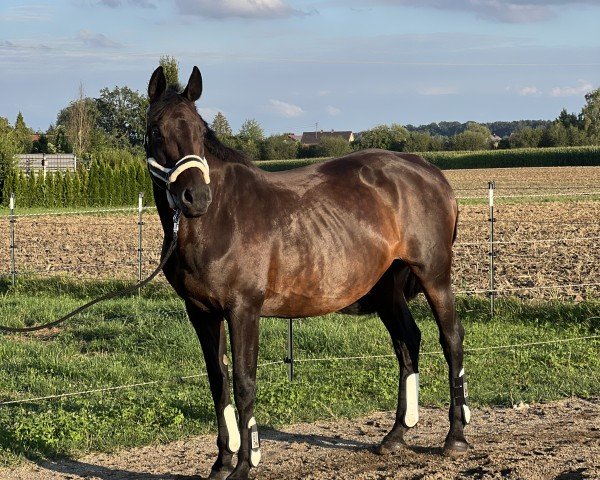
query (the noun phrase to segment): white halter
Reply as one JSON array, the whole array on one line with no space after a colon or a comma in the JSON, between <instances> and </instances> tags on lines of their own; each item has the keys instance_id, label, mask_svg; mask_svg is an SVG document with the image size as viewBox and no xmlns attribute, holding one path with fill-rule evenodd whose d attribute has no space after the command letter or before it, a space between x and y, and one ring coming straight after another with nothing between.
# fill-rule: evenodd
<instances>
[{"instance_id":1,"label":"white halter","mask_svg":"<svg viewBox=\"0 0 600 480\"><path fill-rule=\"evenodd\" d=\"M195 155L186 155L177 162L173 168L162 167L153 157L147 158L148 169L158 185L166 190L170 207L175 209L175 204L169 189L169 185L175 182L181 173L190 168L197 168L201 170L206 185L210 183L209 167L205 158Z\"/></svg>"}]
</instances>

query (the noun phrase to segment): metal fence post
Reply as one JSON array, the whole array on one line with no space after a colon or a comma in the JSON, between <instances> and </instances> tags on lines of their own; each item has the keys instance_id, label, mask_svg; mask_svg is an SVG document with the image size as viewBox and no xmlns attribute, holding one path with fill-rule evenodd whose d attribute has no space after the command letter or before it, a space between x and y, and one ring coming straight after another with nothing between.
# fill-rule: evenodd
<instances>
[{"instance_id":1,"label":"metal fence post","mask_svg":"<svg viewBox=\"0 0 600 480\"><path fill-rule=\"evenodd\" d=\"M495 267L494 263L495 255L494 232L494 225L495 221L494 214L494 196L495 182L488 182L489 215L489 286L490 308L490 313L492 317L494 315L495 291L495 280L494 276L495 272Z\"/></svg>"},{"instance_id":2,"label":"metal fence post","mask_svg":"<svg viewBox=\"0 0 600 480\"><path fill-rule=\"evenodd\" d=\"M142 282L142 266L143 244L143 192L140 192L138 196L138 259L138 282ZM141 295L141 289L137 292Z\"/></svg>"},{"instance_id":3,"label":"metal fence post","mask_svg":"<svg viewBox=\"0 0 600 480\"><path fill-rule=\"evenodd\" d=\"M293 381L294 375L294 366L293 343L293 319L289 317L288 322L287 349L287 355L284 359L284 363L286 363L288 367L288 377L289 381Z\"/></svg>"},{"instance_id":4,"label":"metal fence post","mask_svg":"<svg viewBox=\"0 0 600 480\"><path fill-rule=\"evenodd\" d=\"M16 220L14 212L15 206L15 196L12 191L10 195L9 205L10 245L10 253L11 269L12 285L14 286L16 283L16 275L15 244L15 228Z\"/></svg>"}]
</instances>

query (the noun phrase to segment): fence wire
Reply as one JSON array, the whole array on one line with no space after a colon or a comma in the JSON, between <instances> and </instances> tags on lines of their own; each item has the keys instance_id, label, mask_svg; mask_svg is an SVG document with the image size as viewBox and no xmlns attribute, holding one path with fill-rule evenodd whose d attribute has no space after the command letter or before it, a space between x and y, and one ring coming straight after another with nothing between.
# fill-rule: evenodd
<instances>
[{"instance_id":1,"label":"fence wire","mask_svg":"<svg viewBox=\"0 0 600 480\"><path fill-rule=\"evenodd\" d=\"M146 224L141 217L136 223L136 217L128 217L126 228L131 229L131 243L118 246L123 256L121 260L99 261L86 263L80 250L73 252L73 247L58 251L48 258L49 252L42 253L47 263L41 265L41 254L22 253L27 250L28 240L17 235L17 243L11 253L17 252L15 268L7 276L39 275L45 277L69 273L78 279L108 278L133 279L136 265L139 272L153 264L160 255L160 247L152 248L142 244L141 228ZM599 239L600 235L585 235L591 230L586 228L584 235L546 238L509 238L519 233L511 231L508 239L499 238L474 241L460 241L455 244L458 257L469 261L481 254L476 270L486 276L487 260L484 253L474 255L469 253L474 249L527 245L531 246L574 245L579 244L588 249ZM13 227L19 232L19 223L29 221L29 231L38 227L62 225L61 218L81 216L140 213L140 207L144 214L155 211L155 206L92 209L24 214L17 214L6 218L14 220ZM564 291L570 289L592 287L596 291L597 283L583 278L581 282L567 282L550 285L530 286L508 285L504 288L478 287L479 281L469 281L471 288L458 289L458 294L485 294L490 295L522 291ZM561 192L530 193L544 188L540 186L517 186L525 193L517 195L494 195L497 200L516 198L535 198L549 196L588 196L600 195L600 191L573 192L564 190L575 188L581 189L589 187L578 185L563 185ZM582 226L593 228L600 226L600 221L574 221L503 218L501 215L493 220L498 225L546 225L554 227L567 226L575 228ZM493 253L497 257L534 259L535 255L524 250L516 252L499 248ZM485 229L487 224L484 220L482 211L482 220L460 219L462 225L478 225ZM102 237L90 239L90 248L106 249ZM89 226L101 229L107 224L87 218L81 228ZM69 235L77 225L67 223L64 234ZM485 188L457 188L456 191L483 191ZM518 187L511 185L501 189L511 191ZM38 264L23 265L23 256L28 263L34 261ZM499 260L494 268L505 264ZM106 271L107 275L96 275L101 271ZM478 234L486 236L487 231L483 230ZM140 228L139 242L135 241ZM470 198L487 199L483 196ZM37 238L29 240L37 243Z\"/></svg>"},{"instance_id":2,"label":"fence wire","mask_svg":"<svg viewBox=\"0 0 600 480\"><path fill-rule=\"evenodd\" d=\"M175 384L204 377L208 375L204 373L114 386L91 388L79 391L27 398L2 401L0 406L8 406L96 394L168 384ZM584 282L578 283L566 282L561 284L549 285L517 286L509 285L498 288L485 288L457 289L455 293L461 295L495 295L520 292L552 290L559 291L600 287L600 282ZM599 240L599 236L562 237L558 238L524 239L465 242L458 242L455 246L462 249L472 247L521 245L551 245L563 242L570 244L580 243L585 244ZM43 217L52 217L107 214L139 213L139 208L130 207L126 208L101 209L13 215L15 221L31 219L38 225L56 225L56 222L36 220ZM477 346L464 349L465 353L475 354L494 350L526 348L565 342L592 341L599 339L600 335L590 335L545 341L503 345ZM572 226L599 226L600 221L570 221L511 219L497 218L495 222L505 224L565 225ZM349 361L373 360L387 358L394 358L395 354L385 355L309 358L294 359L294 363ZM600 194L595 192L570 192L517 195L497 195L496 199L555 197L595 196ZM55 270L51 268L27 270L27 274L51 275L64 271L75 271L86 268L95 267L107 269L113 267L104 263L96 263L77 266L65 266ZM284 360L258 364L260 369L288 363ZM121 266L132 267L139 265L139 262L130 261L120 262ZM420 355L442 355L442 351L423 351ZM463 224L475 224L485 226L482 221L464 220ZM145 261L153 260L159 255L154 253L145 256ZM486 197L457 197L461 199L473 199L486 200ZM143 207L143 212L155 211L155 207ZM135 255L144 247L140 244L138 250L129 249L129 254L135 251ZM485 189L457 189L457 191L472 191ZM138 236L138 222L132 235ZM78 278L99 279L92 276ZM529 190L536 190L538 187L530 187ZM589 317L587 321L599 317ZM483 268L483 274L488 275Z\"/></svg>"},{"instance_id":3,"label":"fence wire","mask_svg":"<svg viewBox=\"0 0 600 480\"><path fill-rule=\"evenodd\" d=\"M80 391L20 399L8 400L0 402L0 407L32 403L49 400L56 400L99 393L115 392L121 390L145 387L157 385L178 384L189 380L207 377L207 373L190 375L121 385L89 389ZM518 344L507 344L464 348L464 354L473 354L497 350L504 350L571 342L600 339L600 335L590 335L543 341L522 343ZM308 358L294 359L294 363L320 363L348 361L374 360L388 358L396 358L396 354L386 354L384 355L355 356ZM270 366L286 364L285 360L261 363L257 366L259 370ZM442 350L420 352L420 355L432 356L443 355ZM600 317L589 317L585 321L596 319Z\"/></svg>"}]
</instances>

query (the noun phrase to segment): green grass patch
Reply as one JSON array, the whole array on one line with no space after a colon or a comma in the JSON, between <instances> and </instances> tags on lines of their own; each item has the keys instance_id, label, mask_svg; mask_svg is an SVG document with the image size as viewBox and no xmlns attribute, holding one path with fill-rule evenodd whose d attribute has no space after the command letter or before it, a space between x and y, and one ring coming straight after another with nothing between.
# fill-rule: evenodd
<instances>
[{"instance_id":1,"label":"green grass patch","mask_svg":"<svg viewBox=\"0 0 600 480\"><path fill-rule=\"evenodd\" d=\"M92 450L108 451L118 448L164 442L196 434L215 432L215 420L200 347L179 301L166 286L157 285L143 294L101 304L50 334L3 335L0 341L0 400L7 401L156 381L150 385L48 400L0 406L0 458L6 465L22 458L73 455ZM466 330L466 366L472 405L511 405L519 402L546 401L573 395L585 397L600 396L600 385L596 372L600 371L599 338L563 342L564 339L600 335L600 301L575 304L555 302L525 303L505 299L497 302L497 315L490 320L487 301L475 298L460 298L457 307ZM353 317L334 314L322 317L295 321L296 379L289 383L284 364L259 367L257 414L259 423L276 427L301 421L362 415L375 410L395 409L398 382L396 361L393 357L352 359L345 357L391 355L390 337L376 317ZM0 316L6 324L19 325L46 322L69 311L91 297L120 286L119 282L22 281L16 288L0 283ZM447 368L439 347L437 328L424 301L415 301L411 308L423 333L421 364L421 404L442 406L448 404ZM268 317L262 320L259 364L281 361L285 355L287 321ZM180 377L201 375L184 381Z\"/></svg>"}]
</instances>

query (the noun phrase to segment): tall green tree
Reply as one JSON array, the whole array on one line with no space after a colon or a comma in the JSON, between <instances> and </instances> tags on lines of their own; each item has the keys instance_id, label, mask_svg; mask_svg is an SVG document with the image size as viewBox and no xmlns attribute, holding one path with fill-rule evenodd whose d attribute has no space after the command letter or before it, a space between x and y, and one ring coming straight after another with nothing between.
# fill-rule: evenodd
<instances>
[{"instance_id":1,"label":"tall green tree","mask_svg":"<svg viewBox=\"0 0 600 480\"><path fill-rule=\"evenodd\" d=\"M259 123L256 119L252 118L244 121L240 128L238 135L241 139L246 141L249 140L256 142L258 142L264 138L264 133L262 128Z\"/></svg>"},{"instance_id":2,"label":"tall green tree","mask_svg":"<svg viewBox=\"0 0 600 480\"><path fill-rule=\"evenodd\" d=\"M178 62L176 58L172 56L165 55L160 57L159 61L159 65L162 66L167 83L168 86L172 86L177 88L180 86L179 81L179 66Z\"/></svg>"},{"instance_id":3,"label":"tall green tree","mask_svg":"<svg viewBox=\"0 0 600 480\"><path fill-rule=\"evenodd\" d=\"M222 112L218 112L215 116L211 124L211 128L216 134L220 138L229 137L233 135L232 130L229 123L226 118Z\"/></svg>"},{"instance_id":4,"label":"tall green tree","mask_svg":"<svg viewBox=\"0 0 600 480\"><path fill-rule=\"evenodd\" d=\"M100 96L96 101L98 111L97 126L110 136L115 145L124 148L142 146L145 133L145 120L148 103L148 99L145 95L126 87L115 87L111 90L107 88L100 90Z\"/></svg>"},{"instance_id":5,"label":"tall green tree","mask_svg":"<svg viewBox=\"0 0 600 480\"><path fill-rule=\"evenodd\" d=\"M285 135L274 135L270 136L261 142L260 149L260 158L263 160L286 159L291 159L297 157L300 146L299 142L291 139L289 136L284 134Z\"/></svg>"},{"instance_id":6,"label":"tall green tree","mask_svg":"<svg viewBox=\"0 0 600 480\"><path fill-rule=\"evenodd\" d=\"M578 116L573 113L568 113L564 107L555 121L561 124L566 128L573 126L578 127L579 123Z\"/></svg>"},{"instance_id":7,"label":"tall green tree","mask_svg":"<svg viewBox=\"0 0 600 480\"><path fill-rule=\"evenodd\" d=\"M426 132L412 131L414 132L410 132L404 144L403 151L410 152L424 152L430 150L432 139L431 135Z\"/></svg>"},{"instance_id":8,"label":"tall green tree","mask_svg":"<svg viewBox=\"0 0 600 480\"><path fill-rule=\"evenodd\" d=\"M30 153L32 146L32 138L33 132L26 124L23 116L21 112L19 112L15 123L14 132L18 143L19 153Z\"/></svg>"},{"instance_id":9,"label":"tall green tree","mask_svg":"<svg viewBox=\"0 0 600 480\"><path fill-rule=\"evenodd\" d=\"M352 148L347 140L341 137L337 136L327 136L322 138L316 146L316 155L320 157L336 157L344 155L351 152Z\"/></svg>"},{"instance_id":10,"label":"tall green tree","mask_svg":"<svg viewBox=\"0 0 600 480\"><path fill-rule=\"evenodd\" d=\"M15 156L19 151L19 144L15 134L8 121L6 118L0 117L0 194L3 195L1 200L3 204L7 204L8 200L2 192L4 192L8 195L10 195L10 190L4 187L4 183L15 164Z\"/></svg>"},{"instance_id":11,"label":"tall green tree","mask_svg":"<svg viewBox=\"0 0 600 480\"><path fill-rule=\"evenodd\" d=\"M83 84L79 84L78 97L65 109L61 110L57 119L57 128L62 127L66 129L66 134L75 154L80 157L89 151L92 145L94 125L99 114L96 104L94 100L86 97ZM61 149L57 142L57 149Z\"/></svg>"},{"instance_id":12,"label":"tall green tree","mask_svg":"<svg viewBox=\"0 0 600 480\"><path fill-rule=\"evenodd\" d=\"M586 103L581 112L581 116L583 127L591 141L595 143L600 142L600 88L586 94L585 97Z\"/></svg>"},{"instance_id":13,"label":"tall green tree","mask_svg":"<svg viewBox=\"0 0 600 480\"><path fill-rule=\"evenodd\" d=\"M509 143L511 148L531 148L538 147L540 143L543 132L543 128L541 127L533 128L529 126L526 126L519 129L509 136Z\"/></svg>"},{"instance_id":14,"label":"tall green tree","mask_svg":"<svg viewBox=\"0 0 600 480\"><path fill-rule=\"evenodd\" d=\"M402 126L398 124L394 124L390 125L379 125L363 133L356 143L356 147L361 149L370 148L377 148L398 151L402 151L404 143L407 139L409 135L408 131Z\"/></svg>"},{"instance_id":15,"label":"tall green tree","mask_svg":"<svg viewBox=\"0 0 600 480\"><path fill-rule=\"evenodd\" d=\"M466 130L454 136L451 141L452 148L455 150L482 150L490 148L491 131L486 126L473 122L468 122Z\"/></svg>"}]
</instances>

